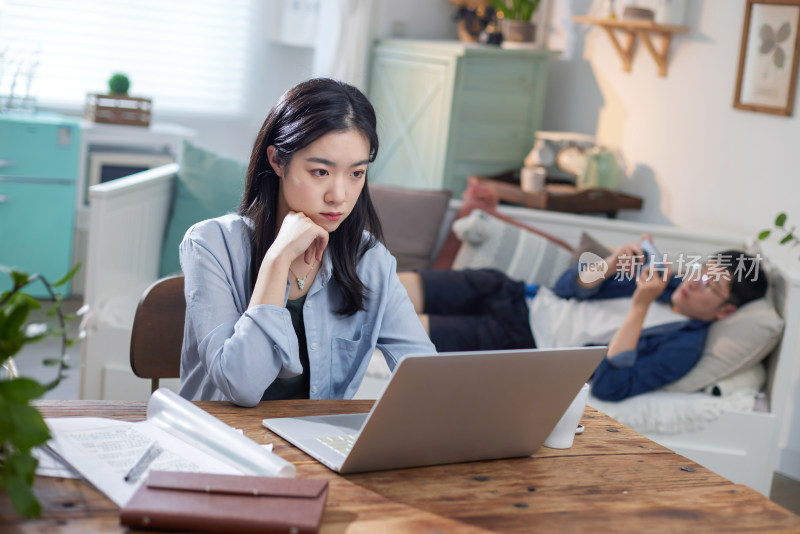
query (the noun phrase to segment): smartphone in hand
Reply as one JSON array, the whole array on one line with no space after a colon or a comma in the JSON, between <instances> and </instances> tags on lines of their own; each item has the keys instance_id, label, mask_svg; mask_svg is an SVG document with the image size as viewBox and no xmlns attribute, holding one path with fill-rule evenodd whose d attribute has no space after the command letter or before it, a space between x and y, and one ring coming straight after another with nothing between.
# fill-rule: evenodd
<instances>
[{"instance_id":1,"label":"smartphone in hand","mask_svg":"<svg viewBox=\"0 0 800 534\"><path fill-rule=\"evenodd\" d=\"M644 253L644 265L650 264L652 266L663 266L664 259L663 254L658 251L649 239L645 239L640 243L640 247ZM657 269L660 271L664 269Z\"/></svg>"}]
</instances>

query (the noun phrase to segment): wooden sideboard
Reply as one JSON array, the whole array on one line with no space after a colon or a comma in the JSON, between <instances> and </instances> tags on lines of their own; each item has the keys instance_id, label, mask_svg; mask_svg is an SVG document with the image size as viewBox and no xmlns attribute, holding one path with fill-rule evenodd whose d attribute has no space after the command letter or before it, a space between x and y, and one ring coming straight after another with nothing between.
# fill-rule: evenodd
<instances>
[{"instance_id":1,"label":"wooden sideboard","mask_svg":"<svg viewBox=\"0 0 800 534\"><path fill-rule=\"evenodd\" d=\"M535 132L541 128L548 61L553 53L543 49L503 49L497 46L451 41L433 41L389 39L379 42L374 49L368 95L376 110L381 146L370 175L373 182L419 189L451 189L458 198L466 187L466 178L472 174L492 174L520 166L533 145Z\"/></svg>"}]
</instances>

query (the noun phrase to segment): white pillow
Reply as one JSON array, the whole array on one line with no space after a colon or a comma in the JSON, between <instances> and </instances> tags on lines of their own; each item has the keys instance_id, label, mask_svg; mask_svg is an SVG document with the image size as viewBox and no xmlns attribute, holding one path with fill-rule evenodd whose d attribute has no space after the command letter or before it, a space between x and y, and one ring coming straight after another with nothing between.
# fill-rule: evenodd
<instances>
[{"instance_id":1,"label":"white pillow","mask_svg":"<svg viewBox=\"0 0 800 534\"><path fill-rule=\"evenodd\" d=\"M758 392L766 384L766 368L761 361L752 366L741 370L723 379L719 380L713 384L705 388L705 392L709 394L721 396L727 396L743 390L748 390Z\"/></svg>"},{"instance_id":2,"label":"white pillow","mask_svg":"<svg viewBox=\"0 0 800 534\"><path fill-rule=\"evenodd\" d=\"M727 318L713 323L710 327L701 358L695 366L682 378L663 387L664 391L688 393L701 390L721 380L749 367L762 360L777 345L783 330L783 320L766 298L761 298L746 304Z\"/></svg>"},{"instance_id":3,"label":"white pillow","mask_svg":"<svg viewBox=\"0 0 800 534\"><path fill-rule=\"evenodd\" d=\"M491 268L500 270L513 279L523 281L528 284L534 283L551 288L572 262L572 252L546 238L524 229L507 223L481 210L475 209L467 216L453 222L453 231L462 242L453 263L452 269L470 269Z\"/></svg>"}]
</instances>

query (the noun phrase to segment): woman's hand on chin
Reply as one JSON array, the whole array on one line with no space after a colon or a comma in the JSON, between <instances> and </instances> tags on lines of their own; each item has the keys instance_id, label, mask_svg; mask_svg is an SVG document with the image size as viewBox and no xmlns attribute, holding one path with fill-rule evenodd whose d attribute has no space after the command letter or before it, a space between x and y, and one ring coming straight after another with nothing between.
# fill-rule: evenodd
<instances>
[{"instance_id":1,"label":"woman's hand on chin","mask_svg":"<svg viewBox=\"0 0 800 534\"><path fill-rule=\"evenodd\" d=\"M283 221L271 249L275 248L278 253L283 252L290 258L290 262L299 256L303 254L305 263L312 264L314 260L321 261L329 240L329 235L327 231L315 223L302 212L289 212Z\"/></svg>"}]
</instances>

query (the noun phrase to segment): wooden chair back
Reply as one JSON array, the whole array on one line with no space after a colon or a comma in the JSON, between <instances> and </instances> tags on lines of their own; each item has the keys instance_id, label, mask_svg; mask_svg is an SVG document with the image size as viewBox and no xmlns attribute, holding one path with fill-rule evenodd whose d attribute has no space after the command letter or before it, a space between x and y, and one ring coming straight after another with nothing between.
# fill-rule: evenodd
<instances>
[{"instance_id":1,"label":"wooden chair back","mask_svg":"<svg viewBox=\"0 0 800 534\"><path fill-rule=\"evenodd\" d=\"M134 319L130 345L130 363L135 376L151 379L151 391L158 389L160 378L178 378L180 374L180 364L186 306L184 294L184 276L173 276L160 279L145 290L138 305Z\"/></svg>"}]
</instances>

